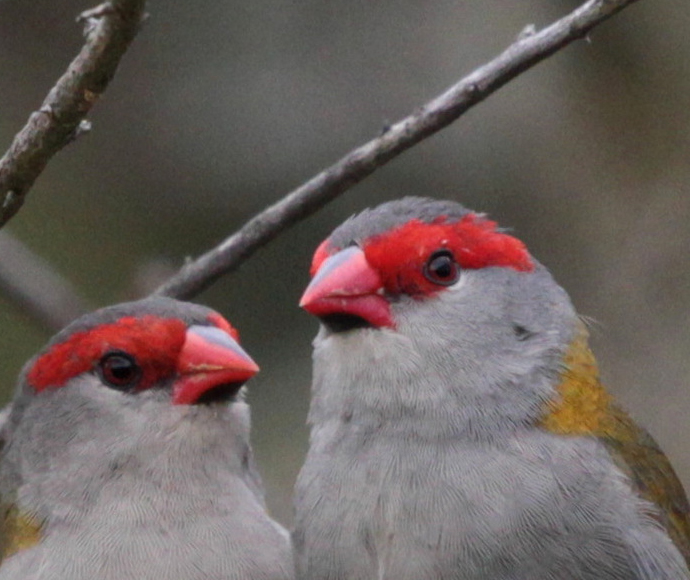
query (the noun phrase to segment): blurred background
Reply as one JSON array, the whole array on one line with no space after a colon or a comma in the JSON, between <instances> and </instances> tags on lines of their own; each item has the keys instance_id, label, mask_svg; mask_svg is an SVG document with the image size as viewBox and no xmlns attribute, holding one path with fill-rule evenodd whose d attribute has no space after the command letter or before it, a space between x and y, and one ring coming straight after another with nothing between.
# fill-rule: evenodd
<instances>
[{"instance_id":1,"label":"blurred background","mask_svg":"<svg viewBox=\"0 0 690 580\"><path fill-rule=\"evenodd\" d=\"M686 0L649 0L638 3L501 90L449 128L400 157L310 219L296 226L196 299L221 311L241 330L244 344L263 368L249 388L254 420L253 440L274 515L289 524L291 488L306 449L311 343L318 323L297 308L313 249L342 219L367 206L409 194L453 198L512 227L571 294L579 312L594 319L594 346L607 383L633 415L659 440L690 490L690 185L690 14ZM248 218L500 52L530 23L542 28L580 4L571 0L458 0L368 2L362 0L248 1L151 2L149 20L123 61L119 73L92 114L93 131L58 154L38 180L24 207L7 229L69 279L95 307L140 296L175 270L187 256L196 256L229 235ZM0 149L4 150L82 45L81 29L73 17L95 3L81 0L0 0ZM0 295L0 396L9 400L19 368L51 335Z\"/></svg>"}]
</instances>

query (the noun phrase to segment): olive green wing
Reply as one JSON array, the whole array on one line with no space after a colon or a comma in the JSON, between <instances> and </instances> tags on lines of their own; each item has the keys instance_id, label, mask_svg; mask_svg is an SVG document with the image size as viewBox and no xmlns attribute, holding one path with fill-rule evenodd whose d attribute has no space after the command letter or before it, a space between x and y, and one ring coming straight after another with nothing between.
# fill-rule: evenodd
<instances>
[{"instance_id":1,"label":"olive green wing","mask_svg":"<svg viewBox=\"0 0 690 580\"><path fill-rule=\"evenodd\" d=\"M604 444L616 464L630 479L635 490L643 497L659 507L658 518L690 566L690 506L685 491L670 462L650 434L634 423L626 413L612 405L612 412L616 425L611 434L600 436L599 440Z\"/></svg>"},{"instance_id":2,"label":"olive green wing","mask_svg":"<svg viewBox=\"0 0 690 580\"><path fill-rule=\"evenodd\" d=\"M573 436L595 437L606 447L617 466L627 475L638 494L659 507L658 518L690 566L690 506L685 492L668 459L651 436L616 405L612 397L601 383L597 363L588 345L588 332L582 323L575 337L564 357L562 373L556 389L557 395L546 404L538 425L550 432Z\"/></svg>"}]
</instances>

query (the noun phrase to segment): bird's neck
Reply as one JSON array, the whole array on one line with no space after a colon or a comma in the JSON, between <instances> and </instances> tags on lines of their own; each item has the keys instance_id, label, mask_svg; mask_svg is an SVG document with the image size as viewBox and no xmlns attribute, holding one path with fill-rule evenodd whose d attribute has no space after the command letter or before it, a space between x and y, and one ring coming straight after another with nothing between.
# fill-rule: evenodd
<instances>
[{"instance_id":1,"label":"bird's neck","mask_svg":"<svg viewBox=\"0 0 690 580\"><path fill-rule=\"evenodd\" d=\"M363 334L356 340L345 337L331 337L318 344L315 359L314 392L310 417L312 423L342 424L344 429L352 430L352 425L363 431L389 432L395 436L437 439L447 437L457 439L494 441L503 437L513 437L518 430L537 427L557 434L626 437L621 431L630 421L614 404L612 398L600 381L597 363L589 347L587 328L578 319L569 344L563 351L534 358L534 363L507 373L502 378L492 378L489 373L467 372L468 366L459 364L449 372L430 371L414 350L401 340L387 344L379 336ZM449 359L448 367L456 362Z\"/></svg>"},{"instance_id":2,"label":"bird's neck","mask_svg":"<svg viewBox=\"0 0 690 580\"><path fill-rule=\"evenodd\" d=\"M489 361L493 366L489 372L481 365L464 364L463 359L443 351L439 355L445 359L428 362L413 342L390 334L385 337L364 333L359 336L327 336L316 342L312 404L310 411L310 422L314 427L334 434L338 432L359 434L373 432L382 437L436 441L446 439L494 443L511 438L521 429L533 428L535 420L543 414L542 406L555 392L562 352L550 349L526 364L506 364L500 373L491 372L499 366L495 360Z\"/></svg>"},{"instance_id":3,"label":"bird's neck","mask_svg":"<svg viewBox=\"0 0 690 580\"><path fill-rule=\"evenodd\" d=\"M141 409L131 413L131 421L108 421L108 416L82 415L84 425L73 427L71 432L55 435L68 439L37 453L28 433L21 429L31 421L21 421L21 426L10 442L0 480L0 485L10 491L15 482L20 486L15 495L23 497L22 508L43 518L51 519L53 506L60 504L67 514L86 513L109 501L117 502L122 497L138 498L143 503L157 502L179 508L180 514L193 513L195 506L232 493L235 487L247 489L261 500L258 480L253 474L247 436L248 425L241 426L242 418L236 415L243 409L229 409L225 412L190 408L187 416L184 409L163 409L156 415L149 413L145 421L141 416ZM30 464L23 460L32 450L35 460ZM126 411L117 416L127 418Z\"/></svg>"}]
</instances>

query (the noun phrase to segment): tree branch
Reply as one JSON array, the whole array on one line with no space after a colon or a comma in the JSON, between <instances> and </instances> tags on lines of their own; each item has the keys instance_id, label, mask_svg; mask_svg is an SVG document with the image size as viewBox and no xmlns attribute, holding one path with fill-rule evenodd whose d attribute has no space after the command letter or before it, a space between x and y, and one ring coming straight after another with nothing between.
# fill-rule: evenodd
<instances>
[{"instance_id":1,"label":"tree branch","mask_svg":"<svg viewBox=\"0 0 690 580\"><path fill-rule=\"evenodd\" d=\"M83 13L77 20L85 23L86 44L47 96L40 109L31 115L26 125L15 137L9 149L0 160L0 228L13 217L23 204L26 194L54 154L89 128L85 118L113 77L122 56L137 33L144 16L145 0L111 0Z\"/></svg>"},{"instance_id":2,"label":"tree branch","mask_svg":"<svg viewBox=\"0 0 690 580\"><path fill-rule=\"evenodd\" d=\"M36 255L6 231L0 231L0 292L19 307L42 327L52 332L56 332L82 314L91 310L87 301L78 294L72 285L57 272L44 260Z\"/></svg>"},{"instance_id":3,"label":"tree branch","mask_svg":"<svg viewBox=\"0 0 690 580\"><path fill-rule=\"evenodd\" d=\"M387 130L379 137L350 152L340 160L250 220L239 230L220 244L197 259L187 264L171 279L156 290L157 294L186 299L194 296L209 286L221 276L233 270L256 251L290 226L314 213L339 195L412 146L447 126L473 106L480 102L518 75L572 42L587 35L594 27L637 0L590 0L570 14L540 32L533 32L531 27L525 29L518 40L492 61L477 69L445 92Z\"/></svg>"}]
</instances>

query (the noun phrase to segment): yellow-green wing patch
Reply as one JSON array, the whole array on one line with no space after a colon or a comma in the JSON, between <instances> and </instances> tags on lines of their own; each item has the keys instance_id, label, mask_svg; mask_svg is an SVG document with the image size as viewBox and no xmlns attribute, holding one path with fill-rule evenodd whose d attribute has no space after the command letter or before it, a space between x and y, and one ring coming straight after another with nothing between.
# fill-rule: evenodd
<instances>
[{"instance_id":1,"label":"yellow-green wing patch","mask_svg":"<svg viewBox=\"0 0 690 580\"><path fill-rule=\"evenodd\" d=\"M690 506L684 490L668 459L648 433L634 423L628 415L614 404L613 399L600 382L597 363L588 345L588 333L582 324L577 336L571 345L564 360L564 369L557 389L559 396L557 400L551 401L538 425L549 431L565 435L590 436L598 438L607 449L616 465L629 477L633 487L639 495L659 507L658 518L690 566Z\"/></svg>"}]
</instances>

